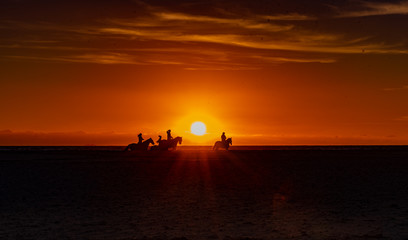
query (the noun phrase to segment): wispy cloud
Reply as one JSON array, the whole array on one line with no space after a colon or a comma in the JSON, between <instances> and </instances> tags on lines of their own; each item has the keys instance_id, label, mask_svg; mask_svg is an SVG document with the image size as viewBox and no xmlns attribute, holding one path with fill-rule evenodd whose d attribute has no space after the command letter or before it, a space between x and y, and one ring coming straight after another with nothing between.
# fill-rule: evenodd
<instances>
[{"instance_id":1,"label":"wispy cloud","mask_svg":"<svg viewBox=\"0 0 408 240\"><path fill-rule=\"evenodd\" d=\"M318 34L306 31L300 32L289 32L278 37L262 34L255 36L235 33L231 34L205 34L182 32L184 33L174 32L168 29L152 31L146 30L117 27L118 28L103 28L99 29L100 33L121 35L130 38L141 38L155 40L179 42L198 42L215 43L219 44L237 46L249 48L271 50L283 50L294 51L311 52L352 54L360 53L364 50L365 53L394 53L407 54L408 50L403 49L399 49L397 45L386 45L382 43L377 44L373 43L369 44L354 43L359 42L353 39L347 40L340 35L328 34Z\"/></svg>"},{"instance_id":2,"label":"wispy cloud","mask_svg":"<svg viewBox=\"0 0 408 240\"><path fill-rule=\"evenodd\" d=\"M82 131L68 132L44 132L22 131L0 130L0 145L7 146L7 145L12 146L24 145L35 146L35 145L42 146L51 146L72 145L76 146L81 145L126 145L134 140L134 133L103 132L99 133L91 133Z\"/></svg>"},{"instance_id":3,"label":"wispy cloud","mask_svg":"<svg viewBox=\"0 0 408 240\"><path fill-rule=\"evenodd\" d=\"M270 21L300 21L310 20L314 20L318 19L315 17L304 15L303 15L296 13L292 13L288 14L284 14L272 15L258 16L261 18Z\"/></svg>"},{"instance_id":4,"label":"wispy cloud","mask_svg":"<svg viewBox=\"0 0 408 240\"><path fill-rule=\"evenodd\" d=\"M76 46L71 46L51 45L46 45L42 44L38 45L28 44L22 43L24 44L19 43L15 43L15 44L4 45L0 45L0 48L7 49L29 49L48 50L54 50L73 51L93 51L97 50L97 48L93 48Z\"/></svg>"},{"instance_id":5,"label":"wispy cloud","mask_svg":"<svg viewBox=\"0 0 408 240\"><path fill-rule=\"evenodd\" d=\"M338 17L357 17L372 16L387 15L404 14L408 14L408 1L403 1L395 3L381 2L368 2L364 1L360 3L363 9L364 8L363 10L353 11L343 13Z\"/></svg>"},{"instance_id":6,"label":"wispy cloud","mask_svg":"<svg viewBox=\"0 0 408 240\"><path fill-rule=\"evenodd\" d=\"M111 52L113 53L96 53L98 52L87 54L75 54L56 56L41 56L13 55L3 56L2 58L9 60L20 60L50 62L66 62L79 63L102 64L120 64L143 65L179 65L188 70L224 70L228 69L232 70L255 69L259 69L259 67L248 66L243 63L233 62L229 62L225 55L225 53L211 50L203 52L199 50L193 50L172 48L170 49L124 49L126 51L134 54L117 53ZM183 54L184 58L176 57ZM168 54L163 54L164 51Z\"/></svg>"},{"instance_id":7,"label":"wispy cloud","mask_svg":"<svg viewBox=\"0 0 408 240\"><path fill-rule=\"evenodd\" d=\"M41 61L64 62L89 63L104 64L131 64L146 65L146 63L139 61L132 56L123 54L111 53L113 54L87 54L67 56L48 57L34 56L8 56L8 58L13 59L32 60Z\"/></svg>"},{"instance_id":8,"label":"wispy cloud","mask_svg":"<svg viewBox=\"0 0 408 240\"><path fill-rule=\"evenodd\" d=\"M408 90L408 85L406 85L401 87L387 88L382 89L385 91L397 91L404 90Z\"/></svg>"},{"instance_id":9,"label":"wispy cloud","mask_svg":"<svg viewBox=\"0 0 408 240\"><path fill-rule=\"evenodd\" d=\"M281 25L259 20L263 20L262 18L253 20L244 19L224 18L219 18L204 16L198 16L179 13L163 12L161 13L157 13L155 14L159 19L169 21L178 21L199 22L204 23L223 24L227 24L233 26L237 26L246 29L258 29L272 32L287 31L293 28L293 25Z\"/></svg>"},{"instance_id":10,"label":"wispy cloud","mask_svg":"<svg viewBox=\"0 0 408 240\"><path fill-rule=\"evenodd\" d=\"M131 18L112 18L92 21L78 25L65 26L58 23L5 21L0 22L0 27L8 31L21 30L28 38L22 37L15 39L13 34L6 38L0 40L0 48L9 51L0 58L7 58L31 60L105 64L173 65L179 65L187 69L257 69L266 64L292 63L324 63L328 64L336 62L339 54L408 54L408 49L406 44L377 41L366 34L360 35L352 35L340 30L325 31L314 28L310 20L318 20L315 17L294 12L292 13L269 15L255 14L246 14L241 17L236 14L208 14L196 15L180 11L171 11L163 7L154 7L139 1L140 6L145 9L145 14ZM361 2L367 14L390 14L405 13L408 8L408 1L398 3L375 3ZM342 15L354 16L363 15L361 10ZM23 51L25 49L36 49L28 55ZM299 53L293 58L293 52ZM258 56L255 62L253 56ZM280 54L276 55L277 50Z\"/></svg>"},{"instance_id":11,"label":"wispy cloud","mask_svg":"<svg viewBox=\"0 0 408 240\"><path fill-rule=\"evenodd\" d=\"M401 121L408 121L408 116L402 116L396 119L394 120Z\"/></svg>"},{"instance_id":12,"label":"wispy cloud","mask_svg":"<svg viewBox=\"0 0 408 240\"><path fill-rule=\"evenodd\" d=\"M268 62L275 63L286 63L284 62L291 63L289 62L296 63L332 63L336 62L336 59L326 58L300 58L280 57L272 57L258 56L254 56L254 58L263 60Z\"/></svg>"}]
</instances>

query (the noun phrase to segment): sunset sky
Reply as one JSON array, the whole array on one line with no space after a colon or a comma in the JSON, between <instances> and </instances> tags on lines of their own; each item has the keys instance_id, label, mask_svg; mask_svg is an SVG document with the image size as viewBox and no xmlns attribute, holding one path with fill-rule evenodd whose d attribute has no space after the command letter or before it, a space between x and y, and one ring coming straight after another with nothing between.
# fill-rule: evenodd
<instances>
[{"instance_id":1,"label":"sunset sky","mask_svg":"<svg viewBox=\"0 0 408 240\"><path fill-rule=\"evenodd\" d=\"M1 0L0 6L0 145L122 145L136 141L139 132L156 140L159 134L165 137L166 129L172 129L173 136L183 136L183 144L213 144L225 130L227 137L233 137L233 145L340 144L408 144L408 1L285 1L243 1L156 1L120 0L112 1ZM190 133L190 125L195 121L201 121L207 125L207 134L198 137Z\"/></svg>"}]
</instances>

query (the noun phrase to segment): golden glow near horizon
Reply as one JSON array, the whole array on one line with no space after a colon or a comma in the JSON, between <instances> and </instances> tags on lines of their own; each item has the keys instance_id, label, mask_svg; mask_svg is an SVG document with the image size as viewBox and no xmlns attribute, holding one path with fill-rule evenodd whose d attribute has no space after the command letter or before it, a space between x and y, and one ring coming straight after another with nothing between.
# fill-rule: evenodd
<instances>
[{"instance_id":1,"label":"golden glow near horizon","mask_svg":"<svg viewBox=\"0 0 408 240\"><path fill-rule=\"evenodd\" d=\"M181 117L174 117L175 120L173 124L172 132L176 133L183 136L183 141L186 140L185 143L188 145L194 144L203 145L212 145L215 141L219 139L223 131L225 131L225 125L220 121L211 115L210 113L203 109L199 111L192 111L188 114Z\"/></svg>"},{"instance_id":2,"label":"golden glow near horizon","mask_svg":"<svg viewBox=\"0 0 408 240\"><path fill-rule=\"evenodd\" d=\"M195 134L196 135L201 136L205 134L206 134L206 126L203 122L197 121L193 123L192 123L191 127L190 130L191 128L191 133Z\"/></svg>"}]
</instances>

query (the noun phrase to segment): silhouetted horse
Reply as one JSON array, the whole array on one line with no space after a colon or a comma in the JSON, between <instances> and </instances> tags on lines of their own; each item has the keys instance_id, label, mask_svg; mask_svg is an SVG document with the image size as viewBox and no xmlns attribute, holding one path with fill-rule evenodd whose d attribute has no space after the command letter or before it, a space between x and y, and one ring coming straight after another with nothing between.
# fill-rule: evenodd
<instances>
[{"instance_id":1,"label":"silhouetted horse","mask_svg":"<svg viewBox=\"0 0 408 240\"><path fill-rule=\"evenodd\" d=\"M153 144L154 146L154 140L153 142L152 138L150 138L140 144L134 143L129 144L124 151L128 151L139 150L147 151L148 149L149 144Z\"/></svg>"},{"instance_id":2,"label":"silhouetted horse","mask_svg":"<svg viewBox=\"0 0 408 240\"><path fill-rule=\"evenodd\" d=\"M176 150L177 146L177 144L181 144L182 142L182 137L178 137L180 136L177 137L170 140L162 140L158 141L159 145L157 146L152 147L151 150L169 150L171 147L174 150Z\"/></svg>"},{"instance_id":3,"label":"silhouetted horse","mask_svg":"<svg viewBox=\"0 0 408 240\"><path fill-rule=\"evenodd\" d=\"M219 141L215 142L214 147L213 145L213 150L218 150L218 148L225 148L227 151L229 147L229 145L232 145L232 138L228 138L227 140L223 142L224 141Z\"/></svg>"}]
</instances>

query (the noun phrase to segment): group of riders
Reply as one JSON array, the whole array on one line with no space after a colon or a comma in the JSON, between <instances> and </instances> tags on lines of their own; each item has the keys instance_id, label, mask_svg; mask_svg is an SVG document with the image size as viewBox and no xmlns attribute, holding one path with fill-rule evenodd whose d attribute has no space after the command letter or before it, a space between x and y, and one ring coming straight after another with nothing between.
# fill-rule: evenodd
<instances>
[{"instance_id":1,"label":"group of riders","mask_svg":"<svg viewBox=\"0 0 408 240\"><path fill-rule=\"evenodd\" d=\"M170 129L166 131L167 135L167 141L172 140L173 140L173 138L171 134L171 130ZM138 136L138 144L142 144L144 139L143 140L142 133L139 133ZM162 140L162 136L161 135L157 136L160 138L155 142L160 143Z\"/></svg>"},{"instance_id":2,"label":"group of riders","mask_svg":"<svg viewBox=\"0 0 408 240\"><path fill-rule=\"evenodd\" d=\"M152 150L166 150L171 149L175 150L177 147L177 143L181 144L182 140L182 137L179 137L173 138L171 134L171 130L170 129L166 131L167 135L167 139L165 141L160 134L158 137L160 138L155 142L159 144L157 146L152 139L153 138L149 138L145 142L141 133L138 134L138 143L132 143L127 146L125 150L125 151L132 150L148 150L149 145L151 144L155 145L149 149ZM219 148L223 148L227 150L228 150L230 144L231 146L232 144L232 139L226 137L225 132L223 132L221 136L221 141L217 141L214 145L213 150L218 150Z\"/></svg>"}]
</instances>

